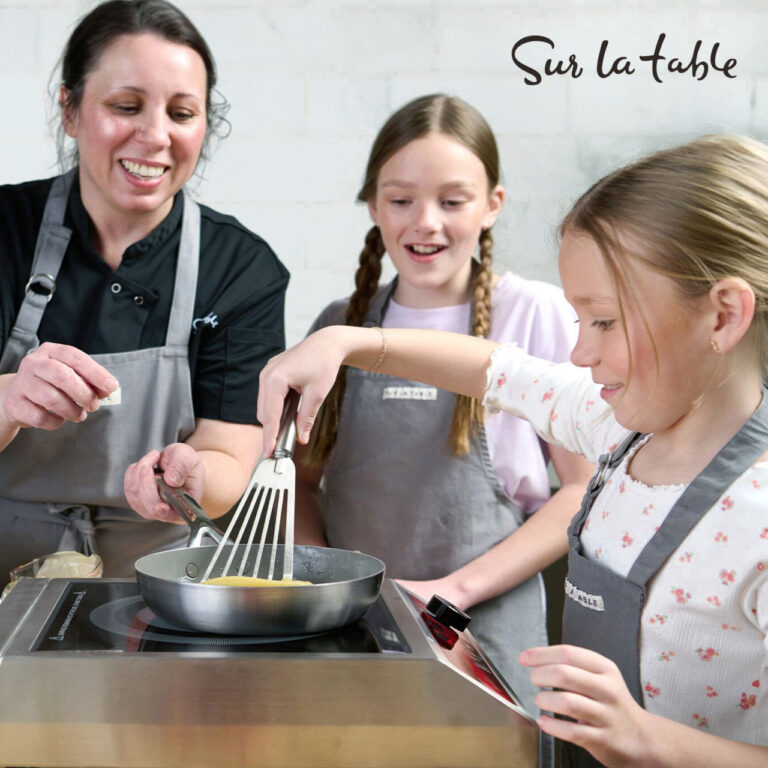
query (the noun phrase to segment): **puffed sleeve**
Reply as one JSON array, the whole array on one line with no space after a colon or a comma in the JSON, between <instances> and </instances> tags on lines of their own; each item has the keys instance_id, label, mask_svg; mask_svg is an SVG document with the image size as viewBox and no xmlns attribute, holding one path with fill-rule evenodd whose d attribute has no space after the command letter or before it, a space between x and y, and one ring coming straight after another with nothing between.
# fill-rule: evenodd
<instances>
[{"instance_id":1,"label":"puffed sleeve","mask_svg":"<svg viewBox=\"0 0 768 768\"><path fill-rule=\"evenodd\" d=\"M591 461L596 461L601 454L613 449L627 432L616 421L610 408L599 396L599 389L592 381L588 371L566 363L557 364L528 355L515 344L505 344L496 348L492 355L487 374L487 383L484 404L491 412L503 411L526 419L542 439L584 456Z\"/></svg>"}]
</instances>

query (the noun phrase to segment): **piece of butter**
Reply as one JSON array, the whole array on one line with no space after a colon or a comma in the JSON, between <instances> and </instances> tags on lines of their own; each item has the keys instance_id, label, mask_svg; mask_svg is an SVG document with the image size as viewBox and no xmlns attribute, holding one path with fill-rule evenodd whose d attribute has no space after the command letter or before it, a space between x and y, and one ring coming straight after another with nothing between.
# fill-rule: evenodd
<instances>
[{"instance_id":1,"label":"piece of butter","mask_svg":"<svg viewBox=\"0 0 768 768\"><path fill-rule=\"evenodd\" d=\"M121 392L121 387L118 385L117 389L99 401L100 406L111 406L120 405L122 401Z\"/></svg>"}]
</instances>

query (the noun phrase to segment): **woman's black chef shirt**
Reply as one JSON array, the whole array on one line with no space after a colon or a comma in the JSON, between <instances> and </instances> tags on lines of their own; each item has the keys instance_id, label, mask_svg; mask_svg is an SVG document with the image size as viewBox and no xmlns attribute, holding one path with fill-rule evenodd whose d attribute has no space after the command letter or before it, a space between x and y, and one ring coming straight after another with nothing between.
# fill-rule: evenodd
<instances>
[{"instance_id":1,"label":"woman's black chef shirt","mask_svg":"<svg viewBox=\"0 0 768 768\"><path fill-rule=\"evenodd\" d=\"M259 372L269 358L284 349L284 296L290 275L267 244L233 218L201 205L201 238L198 282L189 352L195 417L255 424ZM121 265L113 273L92 245L90 220L83 206L76 177L70 195L65 225L72 229L72 236L56 282L56 289L42 319L38 335L40 340L72 345L91 355L163 346L169 320L181 226L182 194L177 194L171 212L155 230L125 251ZM16 318L30 274L37 236L52 179L0 187L0 341L4 347Z\"/></svg>"}]
</instances>

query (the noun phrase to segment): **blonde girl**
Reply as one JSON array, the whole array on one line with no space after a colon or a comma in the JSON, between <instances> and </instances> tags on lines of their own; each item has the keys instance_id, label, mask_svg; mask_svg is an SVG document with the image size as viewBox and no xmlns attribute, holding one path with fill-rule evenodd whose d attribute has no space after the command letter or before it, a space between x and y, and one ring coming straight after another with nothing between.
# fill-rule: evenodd
<instances>
[{"instance_id":1,"label":"blonde girl","mask_svg":"<svg viewBox=\"0 0 768 768\"><path fill-rule=\"evenodd\" d=\"M579 335L568 365L545 364L516 347L456 335L387 330L381 369L482 398L490 410L502 409L529 419L542 437L594 458L604 454L581 509L571 523L563 646L530 648L519 656L542 691L535 697L540 708L566 718L539 717L543 731L567 741L567 764L583 766L764 766L768 760L768 530L765 511L768 482L768 403L765 394L768 275L768 147L746 137L708 137L651 156L602 179L578 201L563 223L559 267L565 294L579 315ZM382 354L377 331L336 327L322 331L270 363L263 373L259 408L269 453L284 393L289 384L305 394L299 418L300 439L307 439L313 416L340 363L367 367Z\"/></svg>"},{"instance_id":2,"label":"blonde girl","mask_svg":"<svg viewBox=\"0 0 768 768\"><path fill-rule=\"evenodd\" d=\"M584 460L556 447L550 452L563 487L551 499L546 467L549 454L528 424L502 414L485 421L479 401L373 371L342 371L321 413L310 452L310 464L299 467L298 541L363 551L384 559L389 574L427 599L436 592L472 614L472 630L525 704L533 708L534 687L515 659L521 649L546 642L545 615L539 569L565 551L567 522L586 484L591 469ZM324 309L313 328L340 323L355 326L436 328L518 343L522 347L546 359L566 360L575 333L574 318L558 287L508 274L492 273L492 228L503 202L497 146L491 129L478 111L458 98L437 94L412 100L389 118L375 139L358 201L367 203L373 223L360 255L353 295ZM398 272L391 284L378 285L385 252ZM509 540L519 528L526 541Z\"/></svg>"}]
</instances>

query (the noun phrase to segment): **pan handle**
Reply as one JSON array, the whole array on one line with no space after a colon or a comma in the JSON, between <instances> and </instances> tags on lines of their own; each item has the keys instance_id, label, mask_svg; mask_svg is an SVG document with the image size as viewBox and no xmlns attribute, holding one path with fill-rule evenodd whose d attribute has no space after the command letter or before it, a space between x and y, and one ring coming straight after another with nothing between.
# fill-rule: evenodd
<instances>
[{"instance_id":1,"label":"pan handle","mask_svg":"<svg viewBox=\"0 0 768 768\"><path fill-rule=\"evenodd\" d=\"M172 509L178 513L187 524L190 530L187 546L199 546L204 543L203 539L207 536L215 543L219 543L223 537L223 533L214 523L208 515L195 499L179 488L175 488L167 485L163 478L162 471L155 467L155 480L161 497Z\"/></svg>"}]
</instances>

